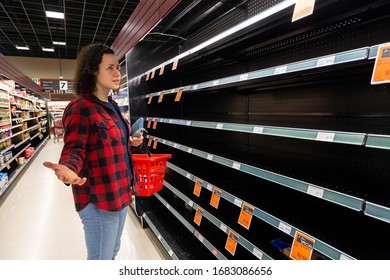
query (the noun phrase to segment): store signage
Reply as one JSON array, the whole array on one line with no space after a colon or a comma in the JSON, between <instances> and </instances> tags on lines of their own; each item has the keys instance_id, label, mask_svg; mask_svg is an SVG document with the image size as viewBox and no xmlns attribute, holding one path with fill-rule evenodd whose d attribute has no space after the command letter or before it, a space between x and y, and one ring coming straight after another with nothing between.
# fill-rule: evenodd
<instances>
[{"instance_id":1,"label":"store signage","mask_svg":"<svg viewBox=\"0 0 390 280\"><path fill-rule=\"evenodd\" d=\"M290 255L291 258L297 260L310 260L314 247L315 240L297 231L296 231L294 240L292 246L291 250Z\"/></svg>"},{"instance_id":2,"label":"store signage","mask_svg":"<svg viewBox=\"0 0 390 280\"><path fill-rule=\"evenodd\" d=\"M72 91L73 89L73 82L70 80L49 79L41 79L40 82L41 87L45 90L57 90Z\"/></svg>"},{"instance_id":3,"label":"store signage","mask_svg":"<svg viewBox=\"0 0 390 280\"><path fill-rule=\"evenodd\" d=\"M390 81L390 43L379 46L377 55L375 63L372 77L371 84L376 84L389 83Z\"/></svg>"}]
</instances>

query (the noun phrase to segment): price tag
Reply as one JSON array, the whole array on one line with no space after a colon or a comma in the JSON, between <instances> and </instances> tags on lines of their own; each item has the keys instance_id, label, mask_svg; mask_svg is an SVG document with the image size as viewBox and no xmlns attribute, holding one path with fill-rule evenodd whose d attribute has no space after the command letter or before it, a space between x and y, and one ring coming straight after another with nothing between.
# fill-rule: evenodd
<instances>
[{"instance_id":1,"label":"price tag","mask_svg":"<svg viewBox=\"0 0 390 280\"><path fill-rule=\"evenodd\" d=\"M149 96L148 101L147 105L148 104L151 104L153 96L151 96L153 95Z\"/></svg>"},{"instance_id":2,"label":"price tag","mask_svg":"<svg viewBox=\"0 0 390 280\"><path fill-rule=\"evenodd\" d=\"M316 0L297 0L294 10L292 20L292 22L296 21L312 14L314 9L315 1Z\"/></svg>"},{"instance_id":3,"label":"price tag","mask_svg":"<svg viewBox=\"0 0 390 280\"><path fill-rule=\"evenodd\" d=\"M263 253L257 248L255 246L252 252L253 254L254 255L259 259L261 260L263 256Z\"/></svg>"},{"instance_id":4,"label":"price tag","mask_svg":"<svg viewBox=\"0 0 390 280\"><path fill-rule=\"evenodd\" d=\"M241 164L236 162L234 162L232 166L233 170L234 169L240 170Z\"/></svg>"},{"instance_id":5,"label":"price tag","mask_svg":"<svg viewBox=\"0 0 390 280\"><path fill-rule=\"evenodd\" d=\"M160 233L158 236L158 240L161 240L162 237Z\"/></svg>"},{"instance_id":6,"label":"price tag","mask_svg":"<svg viewBox=\"0 0 390 280\"><path fill-rule=\"evenodd\" d=\"M200 197L200 193L202 188L202 184L203 182L201 180L197 179L195 183L194 190L193 189L193 194L194 194L199 197Z\"/></svg>"},{"instance_id":7,"label":"price tag","mask_svg":"<svg viewBox=\"0 0 390 280\"><path fill-rule=\"evenodd\" d=\"M180 90L177 92L174 102L175 101L177 101L175 102L180 101L182 94L182 89L178 89Z\"/></svg>"},{"instance_id":8,"label":"price tag","mask_svg":"<svg viewBox=\"0 0 390 280\"><path fill-rule=\"evenodd\" d=\"M159 75L162 75L164 73L165 65L161 65L161 66L160 70Z\"/></svg>"},{"instance_id":9,"label":"price tag","mask_svg":"<svg viewBox=\"0 0 390 280\"><path fill-rule=\"evenodd\" d=\"M225 249L230 252L234 257L235 253L237 247L238 239L238 235L233 232L230 230L228 234L227 240L225 245Z\"/></svg>"},{"instance_id":10,"label":"price tag","mask_svg":"<svg viewBox=\"0 0 390 280\"><path fill-rule=\"evenodd\" d=\"M178 58L175 58L173 62L172 69L172 70L176 70L178 65Z\"/></svg>"},{"instance_id":11,"label":"price tag","mask_svg":"<svg viewBox=\"0 0 390 280\"><path fill-rule=\"evenodd\" d=\"M247 229L249 229L252 218L253 217L254 209L253 207L245 203L244 203L239 216L238 223Z\"/></svg>"},{"instance_id":12,"label":"price tag","mask_svg":"<svg viewBox=\"0 0 390 280\"><path fill-rule=\"evenodd\" d=\"M240 74L239 81L244 81L248 79L249 75L247 74L242 74L241 76Z\"/></svg>"},{"instance_id":13,"label":"price tag","mask_svg":"<svg viewBox=\"0 0 390 280\"><path fill-rule=\"evenodd\" d=\"M213 185L212 185L209 183L207 183L207 187L206 188L210 191L214 190L213 189Z\"/></svg>"},{"instance_id":14,"label":"price tag","mask_svg":"<svg viewBox=\"0 0 390 280\"><path fill-rule=\"evenodd\" d=\"M324 191L323 189L312 186L309 185L307 191L308 194L321 198L323 197Z\"/></svg>"},{"instance_id":15,"label":"price tag","mask_svg":"<svg viewBox=\"0 0 390 280\"><path fill-rule=\"evenodd\" d=\"M340 255L340 260L353 260L351 258L343 254Z\"/></svg>"},{"instance_id":16,"label":"price tag","mask_svg":"<svg viewBox=\"0 0 390 280\"><path fill-rule=\"evenodd\" d=\"M171 248L169 251L170 252L168 252L171 257L173 256L173 252Z\"/></svg>"},{"instance_id":17,"label":"price tag","mask_svg":"<svg viewBox=\"0 0 390 280\"><path fill-rule=\"evenodd\" d=\"M192 207L194 206L194 203L191 199L188 204L191 208Z\"/></svg>"},{"instance_id":18,"label":"price tag","mask_svg":"<svg viewBox=\"0 0 390 280\"><path fill-rule=\"evenodd\" d=\"M212 83L213 86L215 86L219 85L219 80L214 80Z\"/></svg>"},{"instance_id":19,"label":"price tag","mask_svg":"<svg viewBox=\"0 0 390 280\"><path fill-rule=\"evenodd\" d=\"M150 128L151 124L151 120L148 120L147 127L148 128Z\"/></svg>"},{"instance_id":20,"label":"price tag","mask_svg":"<svg viewBox=\"0 0 390 280\"><path fill-rule=\"evenodd\" d=\"M253 133L260 134L264 133L263 132L264 127L256 127L256 125L253 129Z\"/></svg>"},{"instance_id":21,"label":"price tag","mask_svg":"<svg viewBox=\"0 0 390 280\"><path fill-rule=\"evenodd\" d=\"M376 84L389 83L390 81L390 44L387 44L379 46L375 63L371 80L371 84Z\"/></svg>"},{"instance_id":22,"label":"price tag","mask_svg":"<svg viewBox=\"0 0 390 280\"><path fill-rule=\"evenodd\" d=\"M279 66L281 67L276 67L274 73L275 75L280 74L286 73L287 71L287 66Z\"/></svg>"},{"instance_id":23,"label":"price tag","mask_svg":"<svg viewBox=\"0 0 390 280\"><path fill-rule=\"evenodd\" d=\"M317 63L317 67L328 66L328 65L332 65L334 64L335 56L328 56L330 57L326 57L318 59Z\"/></svg>"},{"instance_id":24,"label":"price tag","mask_svg":"<svg viewBox=\"0 0 390 280\"><path fill-rule=\"evenodd\" d=\"M213 160L213 155L209 154L207 156L208 161L209 160Z\"/></svg>"},{"instance_id":25,"label":"price tag","mask_svg":"<svg viewBox=\"0 0 390 280\"><path fill-rule=\"evenodd\" d=\"M193 121L187 121L186 124L187 126L191 126L192 122Z\"/></svg>"},{"instance_id":26,"label":"price tag","mask_svg":"<svg viewBox=\"0 0 390 280\"><path fill-rule=\"evenodd\" d=\"M170 205L168 204L166 204L166 208L169 210L170 209Z\"/></svg>"},{"instance_id":27,"label":"price tag","mask_svg":"<svg viewBox=\"0 0 390 280\"><path fill-rule=\"evenodd\" d=\"M288 234L289 236L291 232L291 227L281 222L280 222L278 227L279 229L280 230Z\"/></svg>"},{"instance_id":28,"label":"price tag","mask_svg":"<svg viewBox=\"0 0 390 280\"><path fill-rule=\"evenodd\" d=\"M189 148L188 147L187 152L191 154L193 151L193 149L192 148Z\"/></svg>"},{"instance_id":29,"label":"price tag","mask_svg":"<svg viewBox=\"0 0 390 280\"><path fill-rule=\"evenodd\" d=\"M240 207L242 207L242 201L240 199L236 198L234 200L234 204Z\"/></svg>"},{"instance_id":30,"label":"price tag","mask_svg":"<svg viewBox=\"0 0 390 280\"><path fill-rule=\"evenodd\" d=\"M165 139L161 142L164 144L166 144L166 140Z\"/></svg>"},{"instance_id":31,"label":"price tag","mask_svg":"<svg viewBox=\"0 0 390 280\"><path fill-rule=\"evenodd\" d=\"M295 237L292 246L291 250L290 255L291 258L297 260L310 260L314 247L315 240L297 231L295 234Z\"/></svg>"},{"instance_id":32,"label":"price tag","mask_svg":"<svg viewBox=\"0 0 390 280\"><path fill-rule=\"evenodd\" d=\"M161 103L163 99L164 95L163 92L160 92L159 96L158 103Z\"/></svg>"},{"instance_id":33,"label":"price tag","mask_svg":"<svg viewBox=\"0 0 390 280\"><path fill-rule=\"evenodd\" d=\"M157 123L158 119L154 119L153 125L153 129L156 129L157 125Z\"/></svg>"},{"instance_id":34,"label":"price tag","mask_svg":"<svg viewBox=\"0 0 390 280\"><path fill-rule=\"evenodd\" d=\"M217 123L216 128L217 129L223 129L223 124L221 123Z\"/></svg>"},{"instance_id":35,"label":"price tag","mask_svg":"<svg viewBox=\"0 0 390 280\"><path fill-rule=\"evenodd\" d=\"M151 138L149 138L148 143L149 148L150 147L152 143L153 139Z\"/></svg>"},{"instance_id":36,"label":"price tag","mask_svg":"<svg viewBox=\"0 0 390 280\"><path fill-rule=\"evenodd\" d=\"M194 221L199 227L202 219L203 213L203 209L199 207L196 209L195 218L194 216Z\"/></svg>"},{"instance_id":37,"label":"price tag","mask_svg":"<svg viewBox=\"0 0 390 280\"><path fill-rule=\"evenodd\" d=\"M146 81L148 81L150 76L150 72L148 72L146 76Z\"/></svg>"},{"instance_id":38,"label":"price tag","mask_svg":"<svg viewBox=\"0 0 390 280\"><path fill-rule=\"evenodd\" d=\"M153 149L156 149L157 147L158 142L158 138L154 138Z\"/></svg>"},{"instance_id":39,"label":"price tag","mask_svg":"<svg viewBox=\"0 0 390 280\"><path fill-rule=\"evenodd\" d=\"M211 204L214 208L218 209L219 204L220 200L220 199L222 192L220 189L216 188L214 188L212 192L211 200L210 201L210 206Z\"/></svg>"},{"instance_id":40,"label":"price tag","mask_svg":"<svg viewBox=\"0 0 390 280\"><path fill-rule=\"evenodd\" d=\"M198 240L202 243L204 242L204 238L200 233L198 236Z\"/></svg>"},{"instance_id":41,"label":"price tag","mask_svg":"<svg viewBox=\"0 0 390 280\"><path fill-rule=\"evenodd\" d=\"M155 69L153 69L151 75L151 79L153 79L155 75Z\"/></svg>"},{"instance_id":42,"label":"price tag","mask_svg":"<svg viewBox=\"0 0 390 280\"><path fill-rule=\"evenodd\" d=\"M333 142L335 134L335 133L319 132L317 134L316 140L329 142Z\"/></svg>"},{"instance_id":43,"label":"price tag","mask_svg":"<svg viewBox=\"0 0 390 280\"><path fill-rule=\"evenodd\" d=\"M186 176L188 179L191 179L191 174L189 173L187 173Z\"/></svg>"},{"instance_id":44,"label":"price tag","mask_svg":"<svg viewBox=\"0 0 390 280\"><path fill-rule=\"evenodd\" d=\"M194 85L193 85L192 89L194 90L198 89L198 86L200 85L196 84Z\"/></svg>"},{"instance_id":45,"label":"price tag","mask_svg":"<svg viewBox=\"0 0 390 280\"><path fill-rule=\"evenodd\" d=\"M227 226L225 224L221 223L220 228L222 231L226 233L227 230Z\"/></svg>"}]
</instances>

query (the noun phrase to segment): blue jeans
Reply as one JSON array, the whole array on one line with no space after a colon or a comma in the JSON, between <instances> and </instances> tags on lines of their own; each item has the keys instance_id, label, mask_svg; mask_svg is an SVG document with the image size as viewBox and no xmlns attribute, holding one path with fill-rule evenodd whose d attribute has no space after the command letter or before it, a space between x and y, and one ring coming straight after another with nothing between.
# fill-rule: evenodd
<instances>
[{"instance_id":1,"label":"blue jeans","mask_svg":"<svg viewBox=\"0 0 390 280\"><path fill-rule=\"evenodd\" d=\"M124 226L127 213L127 207L126 207L120 211L106 211L99 208L91 202L85 208L78 212L83 225L86 245L88 254L87 259L90 260L114 260L120 248L120 241Z\"/></svg>"}]
</instances>

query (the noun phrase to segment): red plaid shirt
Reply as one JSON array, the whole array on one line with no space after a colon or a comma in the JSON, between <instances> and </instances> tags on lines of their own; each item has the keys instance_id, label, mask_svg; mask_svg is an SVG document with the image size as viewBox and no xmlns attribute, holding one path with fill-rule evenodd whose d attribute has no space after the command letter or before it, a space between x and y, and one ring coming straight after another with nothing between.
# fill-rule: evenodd
<instances>
[{"instance_id":1,"label":"red plaid shirt","mask_svg":"<svg viewBox=\"0 0 390 280\"><path fill-rule=\"evenodd\" d=\"M99 208L110 211L118 211L129 205L131 201L131 170L128 170L125 158L125 153L130 152L130 140L127 147L124 140L127 133L119 129L117 125L118 119L114 112L106 108L104 104L98 98L93 95L83 95L70 102L64 111L63 118L63 124L65 129L64 140L64 145L59 162L72 170L81 177L87 177L87 182L82 186L72 185L73 194L76 210L80 211L89 203L93 203ZM117 104L109 97L109 101L119 110ZM126 119L129 129L129 135L131 135L131 128Z\"/></svg>"}]
</instances>

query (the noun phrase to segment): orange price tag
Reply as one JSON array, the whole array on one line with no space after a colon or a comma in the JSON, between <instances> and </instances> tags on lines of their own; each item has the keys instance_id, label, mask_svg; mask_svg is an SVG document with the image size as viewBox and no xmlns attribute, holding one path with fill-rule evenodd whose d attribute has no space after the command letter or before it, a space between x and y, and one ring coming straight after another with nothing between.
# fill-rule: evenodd
<instances>
[{"instance_id":1,"label":"orange price tag","mask_svg":"<svg viewBox=\"0 0 390 280\"><path fill-rule=\"evenodd\" d=\"M198 179L198 181L197 179L194 187L193 194L194 194L199 197L200 197L200 193L202 188L202 183L203 183L202 181Z\"/></svg>"},{"instance_id":2,"label":"orange price tag","mask_svg":"<svg viewBox=\"0 0 390 280\"><path fill-rule=\"evenodd\" d=\"M175 100L176 101L180 101L182 94L182 89L179 89L179 90L176 95Z\"/></svg>"},{"instance_id":3,"label":"orange price tag","mask_svg":"<svg viewBox=\"0 0 390 280\"><path fill-rule=\"evenodd\" d=\"M372 77L371 84L375 84L388 83L390 82L390 44L385 45L379 46L377 55L375 63Z\"/></svg>"},{"instance_id":4,"label":"orange price tag","mask_svg":"<svg viewBox=\"0 0 390 280\"><path fill-rule=\"evenodd\" d=\"M150 128L151 124L151 120L148 120L147 127L148 128Z\"/></svg>"},{"instance_id":5,"label":"orange price tag","mask_svg":"<svg viewBox=\"0 0 390 280\"><path fill-rule=\"evenodd\" d=\"M158 138L154 138L153 149L156 149L157 148Z\"/></svg>"},{"instance_id":6,"label":"orange price tag","mask_svg":"<svg viewBox=\"0 0 390 280\"><path fill-rule=\"evenodd\" d=\"M244 203L241 209L240 215L239 218L238 223L243 226L247 229L249 229L251 221L253 216L254 208L245 203Z\"/></svg>"},{"instance_id":7,"label":"orange price tag","mask_svg":"<svg viewBox=\"0 0 390 280\"><path fill-rule=\"evenodd\" d=\"M315 1L316 0L298 0L295 5L292 20L292 22L296 21L312 14L314 9Z\"/></svg>"},{"instance_id":8,"label":"orange price tag","mask_svg":"<svg viewBox=\"0 0 390 280\"><path fill-rule=\"evenodd\" d=\"M199 227L202 219L203 213L203 208L202 210L199 206L196 210L195 217L194 216L194 221Z\"/></svg>"},{"instance_id":9,"label":"orange price tag","mask_svg":"<svg viewBox=\"0 0 390 280\"><path fill-rule=\"evenodd\" d=\"M212 194L210 202L210 206L211 205L217 209L218 209L221 193L222 193L220 189L214 188Z\"/></svg>"},{"instance_id":10,"label":"orange price tag","mask_svg":"<svg viewBox=\"0 0 390 280\"><path fill-rule=\"evenodd\" d=\"M153 96L149 96L147 104L151 104Z\"/></svg>"},{"instance_id":11,"label":"orange price tag","mask_svg":"<svg viewBox=\"0 0 390 280\"><path fill-rule=\"evenodd\" d=\"M165 65L162 65L160 70L159 75L162 75L164 73Z\"/></svg>"},{"instance_id":12,"label":"orange price tag","mask_svg":"<svg viewBox=\"0 0 390 280\"><path fill-rule=\"evenodd\" d=\"M228 237L225 245L225 249L229 251L234 257L235 253L237 247L238 237L235 233L230 230L228 234Z\"/></svg>"},{"instance_id":13,"label":"orange price tag","mask_svg":"<svg viewBox=\"0 0 390 280\"><path fill-rule=\"evenodd\" d=\"M150 76L150 72L148 72L146 76L146 81L148 81Z\"/></svg>"},{"instance_id":14,"label":"orange price tag","mask_svg":"<svg viewBox=\"0 0 390 280\"><path fill-rule=\"evenodd\" d=\"M296 231L295 235L290 254L290 257L296 260L310 260L313 251L315 240L297 231Z\"/></svg>"},{"instance_id":15,"label":"orange price tag","mask_svg":"<svg viewBox=\"0 0 390 280\"><path fill-rule=\"evenodd\" d=\"M164 94L162 93L164 92L160 92L159 96L158 103L161 103L163 99Z\"/></svg>"},{"instance_id":16,"label":"orange price tag","mask_svg":"<svg viewBox=\"0 0 390 280\"><path fill-rule=\"evenodd\" d=\"M7 164L6 167L8 169L10 169L11 168L9 164Z\"/></svg>"},{"instance_id":17,"label":"orange price tag","mask_svg":"<svg viewBox=\"0 0 390 280\"><path fill-rule=\"evenodd\" d=\"M178 65L178 58L175 58L173 62L172 70L176 70Z\"/></svg>"},{"instance_id":18,"label":"orange price tag","mask_svg":"<svg viewBox=\"0 0 390 280\"><path fill-rule=\"evenodd\" d=\"M156 129L157 125L157 119L154 119L153 125L153 129Z\"/></svg>"},{"instance_id":19,"label":"orange price tag","mask_svg":"<svg viewBox=\"0 0 390 280\"><path fill-rule=\"evenodd\" d=\"M151 79L153 79L155 75L155 69L153 69L151 75Z\"/></svg>"},{"instance_id":20,"label":"orange price tag","mask_svg":"<svg viewBox=\"0 0 390 280\"><path fill-rule=\"evenodd\" d=\"M150 147L152 143L153 139L151 138L149 138L148 143L149 148Z\"/></svg>"}]
</instances>

